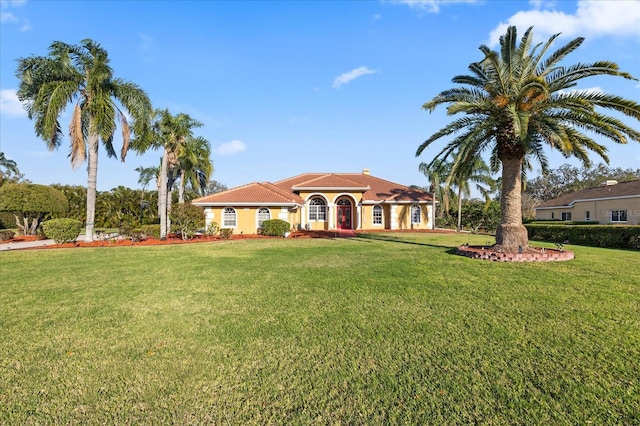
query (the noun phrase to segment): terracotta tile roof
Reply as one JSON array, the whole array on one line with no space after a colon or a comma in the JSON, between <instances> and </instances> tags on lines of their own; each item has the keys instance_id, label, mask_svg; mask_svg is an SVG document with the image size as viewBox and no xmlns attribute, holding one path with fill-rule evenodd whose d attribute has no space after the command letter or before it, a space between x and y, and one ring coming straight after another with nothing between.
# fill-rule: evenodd
<instances>
[{"instance_id":1,"label":"terracotta tile roof","mask_svg":"<svg viewBox=\"0 0 640 426\"><path fill-rule=\"evenodd\" d=\"M640 196L640 179L636 180L623 182L611 185L606 185L585 189L575 192L563 195L557 198L544 202L535 208L545 208L565 206L569 206L579 200L598 199L634 196Z\"/></svg>"},{"instance_id":2,"label":"terracotta tile roof","mask_svg":"<svg viewBox=\"0 0 640 426\"><path fill-rule=\"evenodd\" d=\"M333 188L340 190L362 191L362 202L430 202L433 198L427 192L411 188L366 174L358 173L306 173L272 183L267 182L259 183L253 183L193 200L193 203L201 205L210 205L253 204L258 205L288 203L304 204L304 200L295 193L301 189L322 188L322 189Z\"/></svg>"},{"instance_id":3,"label":"terracotta tile roof","mask_svg":"<svg viewBox=\"0 0 640 426\"><path fill-rule=\"evenodd\" d=\"M303 200L298 196L289 191L284 191L280 188L268 182L258 183L252 183L196 199L192 201L193 204L202 205L215 205L240 204L271 205L302 204Z\"/></svg>"}]
</instances>

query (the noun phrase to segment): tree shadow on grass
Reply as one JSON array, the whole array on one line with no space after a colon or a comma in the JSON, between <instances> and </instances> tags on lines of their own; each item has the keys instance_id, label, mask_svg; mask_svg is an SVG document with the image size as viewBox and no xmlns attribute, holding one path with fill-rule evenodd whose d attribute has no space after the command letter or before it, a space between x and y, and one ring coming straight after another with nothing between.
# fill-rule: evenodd
<instances>
[{"instance_id":1,"label":"tree shadow on grass","mask_svg":"<svg viewBox=\"0 0 640 426\"><path fill-rule=\"evenodd\" d=\"M422 242L408 241L395 236L392 236L374 233L358 233L356 238L351 238L352 241L366 242L379 241L399 243L401 244L416 245L430 247L441 249L445 249L444 252L451 254L455 254L458 247L454 247L443 245L431 244Z\"/></svg>"}]
</instances>

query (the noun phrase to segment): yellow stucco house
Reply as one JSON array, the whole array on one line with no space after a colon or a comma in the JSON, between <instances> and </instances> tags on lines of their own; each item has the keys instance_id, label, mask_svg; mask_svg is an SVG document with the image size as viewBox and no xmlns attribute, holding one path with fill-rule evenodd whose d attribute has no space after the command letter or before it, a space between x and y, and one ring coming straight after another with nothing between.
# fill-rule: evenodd
<instances>
[{"instance_id":1,"label":"yellow stucco house","mask_svg":"<svg viewBox=\"0 0 640 426\"><path fill-rule=\"evenodd\" d=\"M252 183L196 199L191 203L204 208L207 226L214 221L222 228L232 228L235 234L257 234L264 220L281 219L290 223L293 230L333 230L337 229L372 230L434 229L434 208L435 201L429 193L372 176L366 168L362 173L306 173L273 183L268 182Z\"/></svg>"},{"instance_id":2,"label":"yellow stucco house","mask_svg":"<svg viewBox=\"0 0 640 426\"><path fill-rule=\"evenodd\" d=\"M602 224L615 224L636 225L640 224L640 179L619 183L614 180L605 181L601 186L585 189L544 202L535 208L537 219L571 221L593 221Z\"/></svg>"}]
</instances>

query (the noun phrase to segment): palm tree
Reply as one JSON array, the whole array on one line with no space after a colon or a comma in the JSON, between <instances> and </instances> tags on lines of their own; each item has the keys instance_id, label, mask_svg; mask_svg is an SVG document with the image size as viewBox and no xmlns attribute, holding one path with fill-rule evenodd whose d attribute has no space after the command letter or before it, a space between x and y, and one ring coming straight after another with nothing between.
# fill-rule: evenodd
<instances>
[{"instance_id":1,"label":"palm tree","mask_svg":"<svg viewBox=\"0 0 640 426\"><path fill-rule=\"evenodd\" d=\"M171 189L177 177L179 161L178 155L182 147L188 139L193 137L193 128L203 126L200 122L192 118L187 114L181 113L173 116L168 109L155 111L155 117L152 135L139 141L141 149L152 148L163 148L163 153L158 181L158 215L160 219L161 231L160 230L161 239L166 239L170 226L168 214L170 210L171 194Z\"/></svg>"},{"instance_id":2,"label":"palm tree","mask_svg":"<svg viewBox=\"0 0 640 426\"><path fill-rule=\"evenodd\" d=\"M450 187L445 186L445 182L447 177L450 173L451 164L442 160L437 160L429 164L422 162L419 165L419 171L425 175L429 182L429 186L428 191L433 195L434 203L436 199L443 201L440 209L440 213L439 217L449 214L449 207L450 201L455 195Z\"/></svg>"},{"instance_id":3,"label":"palm tree","mask_svg":"<svg viewBox=\"0 0 640 426\"><path fill-rule=\"evenodd\" d=\"M510 252L524 249L528 244L527 232L522 223L521 200L521 175L523 162L546 144L568 157L574 156L585 164L589 164L588 151L593 151L607 161L606 147L598 143L584 132L590 132L618 143L625 143L629 140L640 141L640 132L614 117L599 112L596 107L609 109L640 120L640 104L632 100L592 90L573 90L577 83L588 77L606 75L635 80L630 74L620 71L616 63L608 61L562 66L558 64L582 44L584 38L576 38L547 56L547 52L559 34L552 36L546 43L533 46L533 29L529 27L518 44L516 27L509 27L500 40L500 53L481 45L484 59L469 66L472 75L455 76L452 81L463 86L443 91L422 107L431 112L440 104L446 104L448 115L464 114L432 135L417 148L416 157L435 141L448 136L455 136L433 159L453 157L453 175L489 148L501 163L501 220L496 233L496 250Z\"/></svg>"},{"instance_id":4,"label":"palm tree","mask_svg":"<svg viewBox=\"0 0 640 426\"><path fill-rule=\"evenodd\" d=\"M0 187L5 179L5 176L9 176L13 175L20 176L20 173L16 162L12 160L7 158L3 152L0 152Z\"/></svg>"},{"instance_id":5,"label":"palm tree","mask_svg":"<svg viewBox=\"0 0 640 426\"><path fill-rule=\"evenodd\" d=\"M63 134L58 119L70 103L74 105L69 130L71 146L70 153L72 167L76 168L88 161L87 207L85 240L93 241L96 197L98 153L100 140L105 148L109 157L115 157L113 138L118 121L122 131L123 142L120 157L123 162L129 148L131 129L137 137L147 131L152 109L149 99L145 92L133 83L114 77L106 51L96 42L86 39L78 45L71 45L58 41L53 42L49 48L49 57L33 56L20 59L16 75L21 80L17 96L24 104L30 118L35 120L35 133L46 141L49 150L57 149L62 143ZM130 124L125 115L125 111L134 121ZM117 106L116 101L123 107L124 111Z\"/></svg>"},{"instance_id":6,"label":"palm tree","mask_svg":"<svg viewBox=\"0 0 640 426\"><path fill-rule=\"evenodd\" d=\"M179 184L179 195L178 199L179 203L184 203L184 196L185 188L188 183L195 192L204 195L207 183L213 171L213 166L210 158L211 152L211 148L208 140L202 137L189 137L181 147L178 152Z\"/></svg>"},{"instance_id":7,"label":"palm tree","mask_svg":"<svg viewBox=\"0 0 640 426\"><path fill-rule=\"evenodd\" d=\"M491 200L491 193L495 190L496 184L495 180L491 177L491 170L487 164L483 161L481 157L475 157L474 161L466 164L465 167L458 168L457 175L452 173L446 178L445 187L453 187L457 188L457 202L458 206L457 225L457 230L461 231L462 204L463 196L470 197L471 189L470 183L475 184L476 189L479 191L485 200L485 204L487 207Z\"/></svg>"}]
</instances>

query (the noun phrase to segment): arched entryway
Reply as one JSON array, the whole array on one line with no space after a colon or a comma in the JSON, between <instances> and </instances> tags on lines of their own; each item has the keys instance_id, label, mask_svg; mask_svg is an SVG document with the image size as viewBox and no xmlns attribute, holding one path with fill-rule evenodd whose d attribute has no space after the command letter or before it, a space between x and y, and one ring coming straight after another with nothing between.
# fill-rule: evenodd
<instances>
[{"instance_id":1,"label":"arched entryway","mask_svg":"<svg viewBox=\"0 0 640 426\"><path fill-rule=\"evenodd\" d=\"M336 208L337 215L336 219L337 229L353 229L353 206L351 201L347 198L343 198L337 201Z\"/></svg>"}]
</instances>

